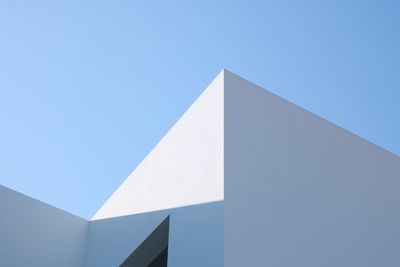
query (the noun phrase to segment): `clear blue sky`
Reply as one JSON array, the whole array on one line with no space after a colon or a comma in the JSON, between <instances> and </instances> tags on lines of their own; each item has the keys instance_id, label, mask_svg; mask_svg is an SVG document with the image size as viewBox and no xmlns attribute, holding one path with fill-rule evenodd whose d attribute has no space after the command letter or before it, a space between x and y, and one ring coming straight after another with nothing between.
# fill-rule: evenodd
<instances>
[{"instance_id":1,"label":"clear blue sky","mask_svg":"<svg viewBox=\"0 0 400 267\"><path fill-rule=\"evenodd\" d=\"M0 184L4 185L81 216L90 218L93 214L138 164L222 68L226 68L399 155L400 149L400 1L190 1L79 1L11 1L0 1Z\"/></svg>"}]
</instances>

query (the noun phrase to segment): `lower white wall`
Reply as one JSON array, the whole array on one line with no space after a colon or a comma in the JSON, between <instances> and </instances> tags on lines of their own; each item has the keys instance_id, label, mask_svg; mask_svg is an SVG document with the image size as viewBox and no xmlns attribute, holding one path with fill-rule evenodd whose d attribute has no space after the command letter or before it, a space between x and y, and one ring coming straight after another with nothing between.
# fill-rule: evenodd
<instances>
[{"instance_id":1,"label":"lower white wall","mask_svg":"<svg viewBox=\"0 0 400 267\"><path fill-rule=\"evenodd\" d=\"M83 266L84 255L85 251L86 234L88 223L86 220L53 207L2 186L0 186L0 266L15 267L25 266L36 267L76 267Z\"/></svg>"},{"instance_id":2,"label":"lower white wall","mask_svg":"<svg viewBox=\"0 0 400 267\"><path fill-rule=\"evenodd\" d=\"M168 267L220 267L224 266L224 201L220 201L211 203L180 208L171 210L169 244Z\"/></svg>"},{"instance_id":3,"label":"lower white wall","mask_svg":"<svg viewBox=\"0 0 400 267\"><path fill-rule=\"evenodd\" d=\"M0 185L0 266L15 267L64 267L119 266L151 233L166 217L170 215L168 266L173 267L204 267L223 267L223 252L224 248L223 231L223 201L166 210L99 220L89 222L83 219L4 187Z\"/></svg>"},{"instance_id":4,"label":"lower white wall","mask_svg":"<svg viewBox=\"0 0 400 267\"><path fill-rule=\"evenodd\" d=\"M86 267L113 266L119 266L151 233L169 214L170 216L170 226L168 252L168 267L223 267L223 201L210 203L147 213L90 221L89 226L87 249Z\"/></svg>"}]
</instances>

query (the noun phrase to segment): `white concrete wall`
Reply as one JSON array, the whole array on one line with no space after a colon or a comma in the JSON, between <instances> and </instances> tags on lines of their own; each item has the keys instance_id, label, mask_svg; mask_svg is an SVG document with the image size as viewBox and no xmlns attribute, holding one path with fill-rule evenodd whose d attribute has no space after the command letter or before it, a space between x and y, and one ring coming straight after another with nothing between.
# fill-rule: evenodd
<instances>
[{"instance_id":1,"label":"white concrete wall","mask_svg":"<svg viewBox=\"0 0 400 267\"><path fill-rule=\"evenodd\" d=\"M180 208L112 218L90 221L89 226L86 260L86 267L113 266L119 266L151 233L169 214L170 216L170 226L168 252L168 267L185 267L189 266L194 267L219 267L223 266L223 201Z\"/></svg>"},{"instance_id":2,"label":"white concrete wall","mask_svg":"<svg viewBox=\"0 0 400 267\"><path fill-rule=\"evenodd\" d=\"M372 144L230 73L225 71L225 194L224 207L225 265L230 267L257 266L337 267L400 266L400 161L399 157Z\"/></svg>"},{"instance_id":3,"label":"white concrete wall","mask_svg":"<svg viewBox=\"0 0 400 267\"><path fill-rule=\"evenodd\" d=\"M32 267L76 267L83 266L84 254L88 222L81 218L58 209L2 186L0 186L0 266L11 267L29 266Z\"/></svg>"},{"instance_id":4,"label":"white concrete wall","mask_svg":"<svg viewBox=\"0 0 400 267\"><path fill-rule=\"evenodd\" d=\"M168 257L168 267L220 267L224 266L224 211L224 201L220 201L211 203L175 209L171 210L170 225L169 247L170 249Z\"/></svg>"},{"instance_id":5,"label":"white concrete wall","mask_svg":"<svg viewBox=\"0 0 400 267\"><path fill-rule=\"evenodd\" d=\"M400 158L376 146L224 70L94 217L101 220L87 221L6 188L0 186L0 266L55 266L60 267L89 266L119 266L169 214L170 225L168 267L268 266L333 267L400 266Z\"/></svg>"}]
</instances>

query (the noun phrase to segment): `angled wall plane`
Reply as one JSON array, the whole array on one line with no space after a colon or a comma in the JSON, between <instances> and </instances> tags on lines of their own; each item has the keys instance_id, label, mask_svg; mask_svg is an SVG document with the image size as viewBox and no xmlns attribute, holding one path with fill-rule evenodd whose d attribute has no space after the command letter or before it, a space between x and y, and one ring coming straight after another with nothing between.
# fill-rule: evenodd
<instances>
[{"instance_id":1,"label":"angled wall plane","mask_svg":"<svg viewBox=\"0 0 400 267\"><path fill-rule=\"evenodd\" d=\"M159 143L89 221L78 217L6 188L0 186L0 266L31 266L88 267L93 266L178 267L197 266L201 267L286 266L352 266L400 266L400 158L393 154L289 102L227 71L223 70Z\"/></svg>"}]
</instances>

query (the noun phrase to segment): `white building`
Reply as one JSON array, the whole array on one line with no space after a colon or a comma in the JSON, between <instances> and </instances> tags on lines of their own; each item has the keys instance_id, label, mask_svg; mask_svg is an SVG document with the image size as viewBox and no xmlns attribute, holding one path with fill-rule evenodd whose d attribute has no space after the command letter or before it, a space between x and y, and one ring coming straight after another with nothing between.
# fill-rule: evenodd
<instances>
[{"instance_id":1,"label":"white building","mask_svg":"<svg viewBox=\"0 0 400 267\"><path fill-rule=\"evenodd\" d=\"M267 266L282 267L286 266L333 267L400 266L400 158L393 154L279 97L227 71L222 71L159 143L110 198L90 221L78 217L4 187L0 187L0 266L66 267L117 266L222 267Z\"/></svg>"}]
</instances>

